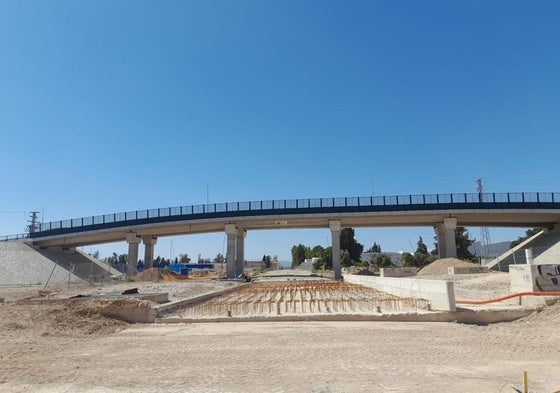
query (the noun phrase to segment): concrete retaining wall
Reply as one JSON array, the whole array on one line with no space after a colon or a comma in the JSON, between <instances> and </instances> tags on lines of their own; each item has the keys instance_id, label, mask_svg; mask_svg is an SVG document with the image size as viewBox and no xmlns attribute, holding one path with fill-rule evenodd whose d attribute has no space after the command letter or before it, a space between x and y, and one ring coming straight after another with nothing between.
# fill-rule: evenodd
<instances>
[{"instance_id":1,"label":"concrete retaining wall","mask_svg":"<svg viewBox=\"0 0 560 393\"><path fill-rule=\"evenodd\" d=\"M418 268L414 267L408 267L404 268L382 268L380 269L380 273L381 277L401 277L414 276L418 273Z\"/></svg>"},{"instance_id":2,"label":"concrete retaining wall","mask_svg":"<svg viewBox=\"0 0 560 393\"><path fill-rule=\"evenodd\" d=\"M344 278L345 282L367 286L397 296L427 299L430 303L433 310L456 311L453 281L429 280L413 278L400 278L345 275Z\"/></svg>"},{"instance_id":3,"label":"concrete retaining wall","mask_svg":"<svg viewBox=\"0 0 560 393\"><path fill-rule=\"evenodd\" d=\"M540 265L534 264L526 264L524 265L510 265L510 289L512 293L519 292L535 291L548 292L560 292L560 265L556 264L544 264Z\"/></svg>"},{"instance_id":4,"label":"concrete retaining wall","mask_svg":"<svg viewBox=\"0 0 560 393\"><path fill-rule=\"evenodd\" d=\"M448 267L448 274L473 274L488 273L489 271L488 267L482 266L478 266L468 267L462 266L464 267Z\"/></svg>"}]
</instances>

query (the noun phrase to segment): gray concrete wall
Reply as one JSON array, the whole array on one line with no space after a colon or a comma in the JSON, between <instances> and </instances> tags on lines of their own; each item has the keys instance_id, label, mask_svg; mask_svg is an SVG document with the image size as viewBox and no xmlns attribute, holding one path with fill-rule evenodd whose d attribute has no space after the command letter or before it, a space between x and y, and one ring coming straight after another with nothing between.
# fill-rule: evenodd
<instances>
[{"instance_id":1,"label":"gray concrete wall","mask_svg":"<svg viewBox=\"0 0 560 393\"><path fill-rule=\"evenodd\" d=\"M510 266L515 265L523 265L527 263L525 249L532 249L535 264L560 264L560 229L558 226L553 230L546 230L538 233L507 252L501 255L497 258L486 265L488 267L495 270L508 271Z\"/></svg>"},{"instance_id":2,"label":"gray concrete wall","mask_svg":"<svg viewBox=\"0 0 560 393\"><path fill-rule=\"evenodd\" d=\"M73 283L84 282L79 277L71 273L34 249L23 242L0 242L0 285L45 285L50 278L49 284Z\"/></svg>"},{"instance_id":3,"label":"gray concrete wall","mask_svg":"<svg viewBox=\"0 0 560 393\"><path fill-rule=\"evenodd\" d=\"M418 268L414 267L407 267L403 268L381 268L380 271L380 276L383 277L403 277L414 276L418 273Z\"/></svg>"},{"instance_id":4,"label":"gray concrete wall","mask_svg":"<svg viewBox=\"0 0 560 393\"><path fill-rule=\"evenodd\" d=\"M413 278L401 278L379 277L351 275L344 275L344 281L347 282L367 286L390 294L402 297L420 298L428 300L434 310L456 311L453 281L429 280Z\"/></svg>"},{"instance_id":5,"label":"gray concrete wall","mask_svg":"<svg viewBox=\"0 0 560 393\"><path fill-rule=\"evenodd\" d=\"M524 265L514 265L510 266L510 289L512 293L537 291L544 292L560 292L560 264L526 264Z\"/></svg>"},{"instance_id":6,"label":"gray concrete wall","mask_svg":"<svg viewBox=\"0 0 560 393\"><path fill-rule=\"evenodd\" d=\"M38 252L45 257L58 264L60 267L72 272L76 276L85 281L101 281L109 279L111 275L111 270L114 274L119 272L114 269L110 269L109 266L100 261L96 261L95 259L80 251L73 249L69 250L55 249L49 250L38 250Z\"/></svg>"}]
</instances>

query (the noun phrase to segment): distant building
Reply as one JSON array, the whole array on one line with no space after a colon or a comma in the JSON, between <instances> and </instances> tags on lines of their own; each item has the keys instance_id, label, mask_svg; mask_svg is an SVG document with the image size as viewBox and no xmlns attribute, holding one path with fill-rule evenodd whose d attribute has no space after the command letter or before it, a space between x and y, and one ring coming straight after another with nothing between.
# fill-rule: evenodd
<instances>
[{"instance_id":1,"label":"distant building","mask_svg":"<svg viewBox=\"0 0 560 393\"><path fill-rule=\"evenodd\" d=\"M310 271L312 271L313 267L313 265L317 262L321 260L321 258L315 257L313 258L305 259L298 267L298 269Z\"/></svg>"}]
</instances>

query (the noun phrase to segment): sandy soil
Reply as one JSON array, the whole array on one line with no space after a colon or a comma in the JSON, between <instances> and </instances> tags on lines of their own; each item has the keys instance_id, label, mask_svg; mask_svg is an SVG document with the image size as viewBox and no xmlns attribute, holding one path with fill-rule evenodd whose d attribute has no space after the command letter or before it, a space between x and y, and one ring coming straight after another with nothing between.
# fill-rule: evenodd
<instances>
[{"instance_id":1,"label":"sandy soil","mask_svg":"<svg viewBox=\"0 0 560 393\"><path fill-rule=\"evenodd\" d=\"M38 289L4 289L0 293L7 300L0 305L0 392L246 392L506 392L513 392L511 384L520 385L523 370L528 371L531 391L552 393L560 388L558 344L560 316L560 304L519 321L485 326L464 325L451 323L343 322L276 322L157 325L128 325L105 316L103 301L55 300L45 303L18 301ZM192 296L208 289L205 283L181 283L138 283L155 292L164 287L179 296ZM60 290L54 297L62 298L85 289L74 288L69 291ZM110 288L89 288L95 291L122 290L114 286ZM124 290L132 285L122 283ZM207 283L219 286L226 283Z\"/></svg>"}]
</instances>

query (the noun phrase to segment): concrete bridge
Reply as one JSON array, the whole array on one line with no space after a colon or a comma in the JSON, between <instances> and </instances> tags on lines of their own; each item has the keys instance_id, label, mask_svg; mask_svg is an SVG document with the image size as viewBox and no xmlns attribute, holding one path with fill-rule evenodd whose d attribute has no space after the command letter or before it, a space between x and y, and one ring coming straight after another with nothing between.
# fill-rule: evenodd
<instances>
[{"instance_id":1,"label":"concrete bridge","mask_svg":"<svg viewBox=\"0 0 560 393\"><path fill-rule=\"evenodd\" d=\"M340 232L343 227L366 227L433 226L436 232L440 257L456 257L455 230L457 226L522 227L552 228L560 222L560 193L454 193L446 194L412 195L279 200L223 203L142 210L48 222L40 225L39 229L27 235L5 236L3 240L13 240L23 238L40 248L60 248L67 249L88 245L121 241L126 241L129 246L129 274L135 274L140 242L145 246L144 262L146 267L152 266L154 249L158 237L226 231L227 237L227 274L230 279L241 273L244 259L244 240L248 230L304 228L328 228L332 234L333 267L336 279L341 278L340 257Z\"/></svg>"}]
</instances>

